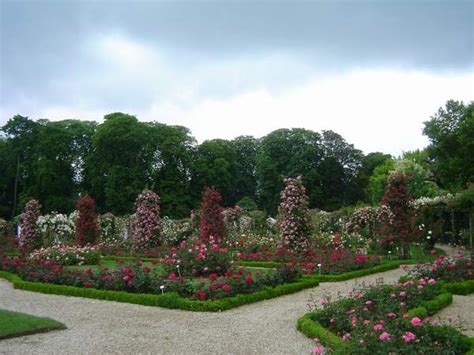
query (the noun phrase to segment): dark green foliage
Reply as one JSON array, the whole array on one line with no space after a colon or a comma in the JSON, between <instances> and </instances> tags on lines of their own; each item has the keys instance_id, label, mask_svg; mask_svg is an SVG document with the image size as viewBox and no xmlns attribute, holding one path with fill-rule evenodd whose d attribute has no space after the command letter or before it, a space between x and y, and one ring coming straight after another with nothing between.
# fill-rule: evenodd
<instances>
[{"instance_id":1,"label":"dark green foliage","mask_svg":"<svg viewBox=\"0 0 474 355\"><path fill-rule=\"evenodd\" d=\"M474 102L472 102L466 105L462 102L450 100L446 103L445 108L439 108L438 112L427 121L423 132L430 140L431 144L427 149L429 157L433 160L433 171L438 182L442 187L457 190L467 186L467 184L474 181Z\"/></svg>"}]
</instances>

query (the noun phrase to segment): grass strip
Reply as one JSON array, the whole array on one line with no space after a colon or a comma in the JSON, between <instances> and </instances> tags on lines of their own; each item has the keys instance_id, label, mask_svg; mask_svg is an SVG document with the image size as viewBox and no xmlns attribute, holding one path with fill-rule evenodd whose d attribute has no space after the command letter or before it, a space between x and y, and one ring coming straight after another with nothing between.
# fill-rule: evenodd
<instances>
[{"instance_id":1,"label":"grass strip","mask_svg":"<svg viewBox=\"0 0 474 355\"><path fill-rule=\"evenodd\" d=\"M5 310L0 310L0 340L5 339L44 332L48 332L54 330L66 329L65 325L57 321L48 318L38 317L22 313Z\"/></svg>"}]
</instances>

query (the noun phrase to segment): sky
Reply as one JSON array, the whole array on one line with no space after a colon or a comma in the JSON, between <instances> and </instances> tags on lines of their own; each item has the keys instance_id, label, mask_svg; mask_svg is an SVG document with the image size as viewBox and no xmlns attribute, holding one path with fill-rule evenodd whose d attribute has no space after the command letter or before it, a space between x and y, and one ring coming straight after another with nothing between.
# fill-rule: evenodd
<instances>
[{"instance_id":1,"label":"sky","mask_svg":"<svg viewBox=\"0 0 474 355\"><path fill-rule=\"evenodd\" d=\"M58 120L71 118L101 122L104 115L113 112L124 112L134 115L141 121L154 121L188 127L199 142L215 138L231 139L241 135L263 136L276 129L301 127L316 131L333 130L366 153L378 151L395 155L426 146L429 140L422 134L423 124L449 99L468 101L474 100L474 1L445 0L299 1L136 1L90 0L46 1L0 0L0 126L16 114L38 119Z\"/></svg>"}]
</instances>

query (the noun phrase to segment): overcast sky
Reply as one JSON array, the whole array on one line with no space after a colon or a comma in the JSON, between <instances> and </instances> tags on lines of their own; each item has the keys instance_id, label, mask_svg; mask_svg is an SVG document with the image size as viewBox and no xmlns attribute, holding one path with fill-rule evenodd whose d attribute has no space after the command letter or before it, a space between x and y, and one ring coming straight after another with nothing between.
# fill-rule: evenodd
<instances>
[{"instance_id":1,"label":"overcast sky","mask_svg":"<svg viewBox=\"0 0 474 355\"><path fill-rule=\"evenodd\" d=\"M469 101L474 99L474 1L445 1L387 0L361 1L159 1L1 1L0 126L15 114L54 120L73 118L101 121L105 114L118 111L134 114L141 121L155 121L187 126L199 141L215 138L233 138L240 135L262 136L277 128L303 127L317 131L331 128L364 152L379 151L395 154L424 147L428 141L422 134L423 123L449 99Z\"/></svg>"}]
</instances>

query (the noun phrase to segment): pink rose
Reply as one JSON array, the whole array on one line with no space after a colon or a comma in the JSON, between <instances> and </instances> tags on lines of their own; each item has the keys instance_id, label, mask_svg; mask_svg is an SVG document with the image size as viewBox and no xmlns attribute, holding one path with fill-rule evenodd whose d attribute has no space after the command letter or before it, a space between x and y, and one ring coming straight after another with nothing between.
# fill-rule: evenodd
<instances>
[{"instance_id":1,"label":"pink rose","mask_svg":"<svg viewBox=\"0 0 474 355\"><path fill-rule=\"evenodd\" d=\"M383 341L389 341L391 336L390 334L384 331L379 337L380 340Z\"/></svg>"},{"instance_id":2,"label":"pink rose","mask_svg":"<svg viewBox=\"0 0 474 355\"><path fill-rule=\"evenodd\" d=\"M402 337L405 342L408 343L416 339L416 335L410 332L405 332L405 333Z\"/></svg>"},{"instance_id":3,"label":"pink rose","mask_svg":"<svg viewBox=\"0 0 474 355\"><path fill-rule=\"evenodd\" d=\"M412 317L411 323L413 326L418 327L423 326L422 321L420 318L416 317L414 317L413 319Z\"/></svg>"}]
</instances>

